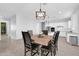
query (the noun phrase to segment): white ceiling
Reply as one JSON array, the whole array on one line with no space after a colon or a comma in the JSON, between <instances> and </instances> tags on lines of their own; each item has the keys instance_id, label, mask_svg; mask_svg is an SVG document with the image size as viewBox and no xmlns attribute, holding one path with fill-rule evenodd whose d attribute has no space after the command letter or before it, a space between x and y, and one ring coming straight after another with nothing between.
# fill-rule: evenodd
<instances>
[{"instance_id":1,"label":"white ceiling","mask_svg":"<svg viewBox=\"0 0 79 59\"><path fill-rule=\"evenodd\" d=\"M35 16L35 11L38 10L39 10L40 6L40 4L38 3L0 3L0 14L1 16L6 15L19 14L20 14L26 17L30 17L28 18ZM42 10L46 10L47 12L47 17L49 17L49 19L58 19L70 17L75 10L79 8L79 4L77 3L45 3L47 4L42 4Z\"/></svg>"}]
</instances>

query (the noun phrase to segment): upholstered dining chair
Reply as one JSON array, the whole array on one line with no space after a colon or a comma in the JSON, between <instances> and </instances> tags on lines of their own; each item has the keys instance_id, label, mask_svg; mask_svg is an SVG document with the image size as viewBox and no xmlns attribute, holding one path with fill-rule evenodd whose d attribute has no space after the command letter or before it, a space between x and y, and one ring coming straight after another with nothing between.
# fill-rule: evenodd
<instances>
[{"instance_id":1,"label":"upholstered dining chair","mask_svg":"<svg viewBox=\"0 0 79 59\"><path fill-rule=\"evenodd\" d=\"M42 46L41 49L41 55L47 56L49 53L50 51L51 53L51 57L53 52L54 56L56 55L56 51L57 45L59 34L61 32L57 31L56 33L55 31L55 36L53 41L52 43L52 39L49 43L48 46Z\"/></svg>"},{"instance_id":2,"label":"upholstered dining chair","mask_svg":"<svg viewBox=\"0 0 79 59\"><path fill-rule=\"evenodd\" d=\"M42 30L42 31L44 35L48 35L48 30Z\"/></svg>"},{"instance_id":3,"label":"upholstered dining chair","mask_svg":"<svg viewBox=\"0 0 79 59\"><path fill-rule=\"evenodd\" d=\"M41 49L41 56L47 56L50 52L52 57L52 46L50 41L48 45L49 46L42 46Z\"/></svg>"},{"instance_id":4,"label":"upholstered dining chair","mask_svg":"<svg viewBox=\"0 0 79 59\"><path fill-rule=\"evenodd\" d=\"M37 53L39 56L39 45L37 44L32 43L31 37L29 33L27 32L23 32L22 30L22 34L24 43L24 48L25 50L24 54L26 57L26 54L29 50L31 52L31 56L35 55Z\"/></svg>"},{"instance_id":5,"label":"upholstered dining chair","mask_svg":"<svg viewBox=\"0 0 79 59\"><path fill-rule=\"evenodd\" d=\"M56 31L54 35L56 36L54 37L53 38L52 44L54 56L56 55L56 50L58 50L58 40L60 31Z\"/></svg>"}]
</instances>

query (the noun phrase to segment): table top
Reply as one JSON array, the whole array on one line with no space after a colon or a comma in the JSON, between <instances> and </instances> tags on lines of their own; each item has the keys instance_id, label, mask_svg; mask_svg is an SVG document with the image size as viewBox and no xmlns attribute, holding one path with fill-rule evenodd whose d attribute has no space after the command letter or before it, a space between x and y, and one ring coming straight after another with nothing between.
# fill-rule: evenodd
<instances>
[{"instance_id":1,"label":"table top","mask_svg":"<svg viewBox=\"0 0 79 59\"><path fill-rule=\"evenodd\" d=\"M36 43L42 45L43 45L47 46L49 42L52 38L52 36L46 35L39 37L38 35L34 35L31 37L35 44Z\"/></svg>"}]
</instances>

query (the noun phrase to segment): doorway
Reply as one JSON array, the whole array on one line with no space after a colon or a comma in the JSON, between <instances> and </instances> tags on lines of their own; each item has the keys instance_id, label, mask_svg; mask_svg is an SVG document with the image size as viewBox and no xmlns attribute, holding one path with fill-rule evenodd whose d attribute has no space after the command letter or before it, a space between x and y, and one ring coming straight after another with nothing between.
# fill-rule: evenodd
<instances>
[{"instance_id":1,"label":"doorway","mask_svg":"<svg viewBox=\"0 0 79 59\"><path fill-rule=\"evenodd\" d=\"M1 22L1 35L6 35L6 22Z\"/></svg>"},{"instance_id":2,"label":"doorway","mask_svg":"<svg viewBox=\"0 0 79 59\"><path fill-rule=\"evenodd\" d=\"M7 22L6 21L2 21L1 24L1 40L9 39L8 38L7 27Z\"/></svg>"}]
</instances>

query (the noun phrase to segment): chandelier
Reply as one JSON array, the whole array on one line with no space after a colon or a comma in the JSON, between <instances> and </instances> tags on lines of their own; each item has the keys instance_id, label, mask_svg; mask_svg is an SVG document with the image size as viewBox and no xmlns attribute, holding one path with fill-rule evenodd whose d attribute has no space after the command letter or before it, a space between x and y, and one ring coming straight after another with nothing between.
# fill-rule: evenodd
<instances>
[{"instance_id":1,"label":"chandelier","mask_svg":"<svg viewBox=\"0 0 79 59\"><path fill-rule=\"evenodd\" d=\"M39 20L44 20L46 16L46 11L43 11L41 8L41 4L40 2L40 7L39 11L36 11L36 19Z\"/></svg>"}]
</instances>

